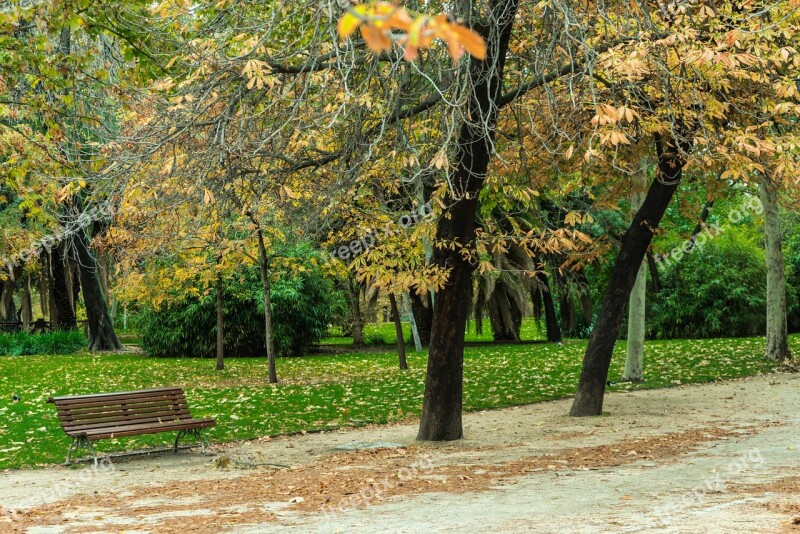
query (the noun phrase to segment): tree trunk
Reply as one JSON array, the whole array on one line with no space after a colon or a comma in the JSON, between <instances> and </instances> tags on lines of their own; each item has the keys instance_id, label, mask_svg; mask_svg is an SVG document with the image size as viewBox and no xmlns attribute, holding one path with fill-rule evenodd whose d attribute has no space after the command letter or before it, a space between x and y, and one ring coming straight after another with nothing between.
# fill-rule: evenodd
<instances>
[{"instance_id":1,"label":"tree trunk","mask_svg":"<svg viewBox=\"0 0 800 534\"><path fill-rule=\"evenodd\" d=\"M652 282L652 288L655 293L658 293L660 290L660 279L658 270L657 263L652 252L648 249L647 256L647 261Z\"/></svg>"},{"instance_id":2,"label":"tree trunk","mask_svg":"<svg viewBox=\"0 0 800 534\"><path fill-rule=\"evenodd\" d=\"M50 257L50 272L53 284L52 291L53 299L51 309L51 328L65 330L77 328L76 318L70 295L70 290L67 283L67 263L65 259L64 247L70 243L66 243L52 249ZM53 324L53 318L55 318L55 324Z\"/></svg>"},{"instance_id":3,"label":"tree trunk","mask_svg":"<svg viewBox=\"0 0 800 534\"><path fill-rule=\"evenodd\" d=\"M786 285L782 247L777 185L765 178L760 185L760 196L764 212L765 258L767 272L766 317L766 334L765 357L772 360L783 361L790 358L787 333Z\"/></svg>"},{"instance_id":4,"label":"tree trunk","mask_svg":"<svg viewBox=\"0 0 800 534\"><path fill-rule=\"evenodd\" d=\"M107 303L100 284L98 264L94 255L90 250L88 238L85 229L80 229L76 234L73 241L79 266L83 299L89 324L89 351L98 351L121 350L122 346L115 333Z\"/></svg>"},{"instance_id":5,"label":"tree trunk","mask_svg":"<svg viewBox=\"0 0 800 534\"><path fill-rule=\"evenodd\" d=\"M422 351L422 347L421 340L416 323L416 322L410 302L410 297L408 292L404 292L402 295L402 303L406 313L409 318L412 336L415 345L415 349L418 353Z\"/></svg>"},{"instance_id":6,"label":"tree trunk","mask_svg":"<svg viewBox=\"0 0 800 534\"><path fill-rule=\"evenodd\" d=\"M646 282L647 266L643 258L640 265L636 279L629 298L628 309L628 322L626 352L626 361L622 377L623 381L639 382L643 380L643 369L645 326ZM636 174L632 181L631 209L634 215L641 207L644 201L647 175L646 170Z\"/></svg>"},{"instance_id":7,"label":"tree trunk","mask_svg":"<svg viewBox=\"0 0 800 534\"><path fill-rule=\"evenodd\" d=\"M224 326L223 303L223 282L221 273L218 272L216 279L216 358L216 370L224 370Z\"/></svg>"},{"instance_id":8,"label":"tree trunk","mask_svg":"<svg viewBox=\"0 0 800 534\"><path fill-rule=\"evenodd\" d=\"M478 202L478 194L484 182L491 156L498 115L498 106L507 49L518 5L516 0L509 0L492 6L494 12L489 14L496 32L485 26L479 28L487 44L487 60L481 61L471 56L469 66L472 84L469 102L460 131L454 159L454 170L450 178L452 185L452 197L447 198L447 207L437 223L436 243L458 243L469 251L474 248L475 230L475 218ZM438 441L460 439L463 435L462 423L463 349L472 275L475 266L465 258L460 249L436 246L431 263L440 269L450 271L447 280L434 296L435 303L422 412L417 439Z\"/></svg>"},{"instance_id":9,"label":"tree trunk","mask_svg":"<svg viewBox=\"0 0 800 534\"><path fill-rule=\"evenodd\" d=\"M397 341L397 346L399 361L399 367L404 370L408 368L406 359L404 338L401 319L395 295L394 293L389 293L389 299L395 326Z\"/></svg>"},{"instance_id":10,"label":"tree trunk","mask_svg":"<svg viewBox=\"0 0 800 534\"><path fill-rule=\"evenodd\" d=\"M353 346L360 347L364 345L363 332L363 321L361 307L360 303L361 287L352 274L349 274L349 296L351 313Z\"/></svg>"},{"instance_id":11,"label":"tree trunk","mask_svg":"<svg viewBox=\"0 0 800 534\"><path fill-rule=\"evenodd\" d=\"M494 289L488 303L488 312L493 335L493 341L497 343L518 343L520 340L520 334L523 312L519 308L514 299L509 293L509 288L499 280L495 285Z\"/></svg>"},{"instance_id":12,"label":"tree trunk","mask_svg":"<svg viewBox=\"0 0 800 534\"><path fill-rule=\"evenodd\" d=\"M548 342L560 342L562 338L556 314L552 291L549 278L545 273L538 271L536 276L544 287L541 291L545 316L546 334ZM572 305L572 313L574 316L574 305ZM571 302L571 297L568 297Z\"/></svg>"},{"instance_id":13,"label":"tree trunk","mask_svg":"<svg viewBox=\"0 0 800 534\"><path fill-rule=\"evenodd\" d=\"M575 336L577 329L577 314L575 302L571 291L568 287L561 296L560 301L560 312L561 328L567 336ZM549 324L545 324L548 326L548 341L559 341L552 339L552 333L549 333Z\"/></svg>"},{"instance_id":14,"label":"tree trunk","mask_svg":"<svg viewBox=\"0 0 800 534\"><path fill-rule=\"evenodd\" d=\"M263 294L265 321L265 340L268 362L269 383L278 383L276 368L274 345L274 339L271 309L271 297L270 293L271 289L268 267L268 261L265 244L260 226L257 226L257 234L260 262L260 268L263 290Z\"/></svg>"},{"instance_id":15,"label":"tree trunk","mask_svg":"<svg viewBox=\"0 0 800 534\"><path fill-rule=\"evenodd\" d=\"M410 300L420 339L420 343L424 346L428 346L430 343L431 330L433 317L433 311L430 299L430 294L427 292L421 296L413 292L409 292Z\"/></svg>"},{"instance_id":16,"label":"tree trunk","mask_svg":"<svg viewBox=\"0 0 800 534\"><path fill-rule=\"evenodd\" d=\"M28 275L23 282L23 290L21 307L20 312L20 319L23 324L23 328L26 332L33 321L33 307L31 295L30 278Z\"/></svg>"},{"instance_id":17,"label":"tree trunk","mask_svg":"<svg viewBox=\"0 0 800 534\"><path fill-rule=\"evenodd\" d=\"M601 415L605 388L610 364L624 311L639 270L653 236L680 182L686 155L693 145L685 136L679 145L674 142L665 146L662 139L657 136L656 143L659 158L657 171L643 204L623 237L620 249L585 354L577 393L570 411L571 416L584 416Z\"/></svg>"},{"instance_id":18,"label":"tree trunk","mask_svg":"<svg viewBox=\"0 0 800 534\"><path fill-rule=\"evenodd\" d=\"M0 316L2 320L14 322L18 321L17 309L14 300L14 295L16 288L16 273L11 271L9 278L4 282L0 283L2 286L2 290L0 293Z\"/></svg>"},{"instance_id":19,"label":"tree trunk","mask_svg":"<svg viewBox=\"0 0 800 534\"><path fill-rule=\"evenodd\" d=\"M38 281L39 291L39 299L41 315L45 318L49 316L50 284L49 268L47 260L48 254L42 253L40 264L40 269Z\"/></svg>"}]
</instances>

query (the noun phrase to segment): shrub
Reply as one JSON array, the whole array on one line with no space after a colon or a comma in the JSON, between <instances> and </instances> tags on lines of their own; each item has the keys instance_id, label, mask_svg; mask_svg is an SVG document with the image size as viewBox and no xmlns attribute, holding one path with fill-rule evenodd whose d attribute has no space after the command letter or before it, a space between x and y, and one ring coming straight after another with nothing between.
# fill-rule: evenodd
<instances>
[{"instance_id":1,"label":"shrub","mask_svg":"<svg viewBox=\"0 0 800 534\"><path fill-rule=\"evenodd\" d=\"M4 333L0 334L0 355L20 356L25 355L64 355L76 353L87 347L88 341L82 331L74 330L65 330L32 334L25 332Z\"/></svg>"},{"instance_id":2,"label":"shrub","mask_svg":"<svg viewBox=\"0 0 800 534\"><path fill-rule=\"evenodd\" d=\"M330 281L323 277L319 270L311 266L299 272L285 275L271 285L271 305L276 353L281 356L300 355L326 335L328 325L340 310L341 302ZM141 312L142 347L148 355L160 357L181 356L214 357L216 353L216 295L213 288L207 288L201 296L175 296L168 305L157 310L149 309ZM265 356L265 337L262 288L258 271L252 268L224 282L223 308L224 316L224 343L226 356Z\"/></svg>"},{"instance_id":3,"label":"shrub","mask_svg":"<svg viewBox=\"0 0 800 534\"><path fill-rule=\"evenodd\" d=\"M697 250L683 257L682 261L670 263L661 273L661 288L657 295L648 298L648 333L652 338L685 338L734 337L763 335L765 331L765 286L766 274L763 249L752 231L730 226L726 231Z\"/></svg>"}]
</instances>

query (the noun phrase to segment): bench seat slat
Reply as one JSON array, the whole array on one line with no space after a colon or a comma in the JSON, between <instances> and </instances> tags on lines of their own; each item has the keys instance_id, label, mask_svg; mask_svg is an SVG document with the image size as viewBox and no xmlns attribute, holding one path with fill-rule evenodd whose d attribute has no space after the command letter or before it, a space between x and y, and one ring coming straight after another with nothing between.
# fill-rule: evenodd
<instances>
[{"instance_id":1,"label":"bench seat slat","mask_svg":"<svg viewBox=\"0 0 800 534\"><path fill-rule=\"evenodd\" d=\"M170 413L185 412L189 411L189 405L185 403L174 403L170 404L138 404L135 406L108 406L100 408L93 408L90 410L57 410L59 418L66 420L85 419L94 419L98 417L116 416L123 417L127 414L164 413Z\"/></svg>"},{"instance_id":2,"label":"bench seat slat","mask_svg":"<svg viewBox=\"0 0 800 534\"><path fill-rule=\"evenodd\" d=\"M124 421L132 418L153 417L191 416L189 409L181 409L179 410L158 410L135 412L109 412L94 414L89 417L79 416L81 417L60 416L62 424L86 424L101 423L106 420L113 419Z\"/></svg>"},{"instance_id":3,"label":"bench seat slat","mask_svg":"<svg viewBox=\"0 0 800 534\"><path fill-rule=\"evenodd\" d=\"M129 396L141 396L156 395L166 393L179 394L183 394L183 389L176 387L171 387L167 388L158 388L143 390L91 394L51 397L47 402L63 402L67 403L80 402L104 397L113 398L123 398Z\"/></svg>"},{"instance_id":4,"label":"bench seat slat","mask_svg":"<svg viewBox=\"0 0 800 534\"><path fill-rule=\"evenodd\" d=\"M66 423L62 425L64 429L70 432L77 430L95 429L106 428L114 426L151 423L156 424L164 422L193 420L192 414L187 414L175 415L171 414L169 415L163 415L152 417L134 417L123 419L108 419L100 421L86 422Z\"/></svg>"},{"instance_id":5,"label":"bench seat slat","mask_svg":"<svg viewBox=\"0 0 800 534\"><path fill-rule=\"evenodd\" d=\"M139 397L126 397L122 399L112 398L93 399L77 403L67 403L60 401L53 401L57 408L62 409L70 409L75 410L109 406L117 406L125 404L132 405L142 403L153 403L186 402L185 395L163 395L154 395Z\"/></svg>"},{"instance_id":6,"label":"bench seat slat","mask_svg":"<svg viewBox=\"0 0 800 534\"><path fill-rule=\"evenodd\" d=\"M180 430L207 428L215 426L215 420L211 419L192 419L178 422L168 422L161 424L150 423L137 425L124 425L102 429L73 432L69 435L76 436L85 436L91 441L116 437L122 437Z\"/></svg>"}]
</instances>

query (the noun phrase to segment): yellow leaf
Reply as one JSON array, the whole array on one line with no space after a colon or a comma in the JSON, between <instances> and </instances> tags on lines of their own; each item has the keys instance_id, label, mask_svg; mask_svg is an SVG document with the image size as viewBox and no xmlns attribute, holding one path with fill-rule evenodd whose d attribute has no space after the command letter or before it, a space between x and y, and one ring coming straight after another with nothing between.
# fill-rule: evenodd
<instances>
[{"instance_id":1,"label":"yellow leaf","mask_svg":"<svg viewBox=\"0 0 800 534\"><path fill-rule=\"evenodd\" d=\"M452 31L458 36L458 40L471 55L481 60L485 60L487 54L486 45L482 37L476 32L468 28L458 25L452 25Z\"/></svg>"},{"instance_id":2,"label":"yellow leaf","mask_svg":"<svg viewBox=\"0 0 800 534\"><path fill-rule=\"evenodd\" d=\"M345 12L338 22L337 30L340 37L344 39L353 34L360 25L362 21L359 17L350 12Z\"/></svg>"}]
</instances>

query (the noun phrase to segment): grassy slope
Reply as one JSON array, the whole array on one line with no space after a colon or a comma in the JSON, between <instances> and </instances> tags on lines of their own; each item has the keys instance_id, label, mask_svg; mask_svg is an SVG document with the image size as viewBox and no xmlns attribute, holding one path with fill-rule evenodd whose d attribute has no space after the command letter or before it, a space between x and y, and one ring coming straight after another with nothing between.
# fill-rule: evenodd
<instances>
[{"instance_id":1,"label":"grassy slope","mask_svg":"<svg viewBox=\"0 0 800 534\"><path fill-rule=\"evenodd\" d=\"M189 359L148 359L133 355L95 355L0 357L0 415L5 423L0 430L0 469L62 461L69 441L59 427L52 405L44 403L51 394L76 394L177 385L185 387L196 416L216 416L219 425L208 434L212 440L223 441L287 432L402 420L419 414L423 390L425 354L411 352L408 373L396 370L396 357L392 352L283 359L278 360L279 386L267 385L265 359L230 359L224 372L215 372L213 360ZM528 403L568 396L574 392L585 342L577 341L564 344L478 346L466 349L464 409L472 410ZM763 339L722 339L698 341L689 340L649 342L646 347L646 382L634 388L661 387L769 372L775 365L762 360ZM97 450L116 451L170 443L171 435L161 435L101 441ZM612 380L620 375L624 359L624 344L619 342L611 372ZM791 338L794 352L800 349L800 337ZM22 398L22 402L11 402L14 391ZM632 386L615 384L611 390Z\"/></svg>"}]
</instances>

